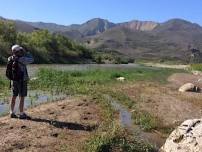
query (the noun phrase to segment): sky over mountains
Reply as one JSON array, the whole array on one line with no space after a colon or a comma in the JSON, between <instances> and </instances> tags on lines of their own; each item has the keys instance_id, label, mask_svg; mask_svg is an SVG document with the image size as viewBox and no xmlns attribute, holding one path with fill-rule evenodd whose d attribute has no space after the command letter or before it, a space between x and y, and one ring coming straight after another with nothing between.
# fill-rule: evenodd
<instances>
[{"instance_id":1,"label":"sky over mountains","mask_svg":"<svg viewBox=\"0 0 202 152\"><path fill-rule=\"evenodd\" d=\"M202 10L201 8L202 4L202 0L176 0L171 0L167 1L157 0L153 1L143 0L129 0L125 1L121 0L101 0L103 1L95 0L67 0L69 1L63 0L42 0L21 0L19 4L19 0L7 0L5 1L1 1L0 10L0 16L13 19L19 19L29 21L36 21L51 22L59 24L68 25L73 24L80 24L90 19L98 17L107 19L115 23L133 20L133 19L142 20L150 20L160 22L164 22L172 18L180 18L194 22L202 25Z\"/></svg>"}]
</instances>

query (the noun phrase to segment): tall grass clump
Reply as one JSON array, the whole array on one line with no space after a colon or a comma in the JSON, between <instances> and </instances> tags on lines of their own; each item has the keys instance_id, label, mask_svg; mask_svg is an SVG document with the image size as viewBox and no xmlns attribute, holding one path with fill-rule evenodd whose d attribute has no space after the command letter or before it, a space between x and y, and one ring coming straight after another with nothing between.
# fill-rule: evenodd
<instances>
[{"instance_id":1,"label":"tall grass clump","mask_svg":"<svg viewBox=\"0 0 202 152\"><path fill-rule=\"evenodd\" d=\"M164 83L168 80L166 80L169 75L175 72L175 70L171 69L156 69L140 68L136 68L134 69L127 69L123 70L109 69L96 70L78 71L61 71L50 69L41 69L38 73L38 79L34 81L31 82L31 87L35 89L45 89L47 90L56 89L73 94L87 94L96 91L95 88L99 89L102 86L106 87L107 86L111 84L114 84L121 83L116 80L117 77L123 77L127 78L125 83L131 81L154 81L160 83Z\"/></svg>"},{"instance_id":2,"label":"tall grass clump","mask_svg":"<svg viewBox=\"0 0 202 152\"><path fill-rule=\"evenodd\" d=\"M194 70L198 71L202 71L202 64L191 64L191 69Z\"/></svg>"},{"instance_id":3,"label":"tall grass clump","mask_svg":"<svg viewBox=\"0 0 202 152\"><path fill-rule=\"evenodd\" d=\"M114 118L114 111L111 106L109 100L105 100L107 99L100 93L98 93L94 98L102 108L103 110L102 112L104 116L102 117L106 120L101 124L95 134L91 136L91 137L85 144L84 150L87 152L104 152L117 151L138 152L154 152L155 148L151 145L143 141L138 139L133 135L132 135L124 129L119 126L119 125Z\"/></svg>"},{"instance_id":4,"label":"tall grass clump","mask_svg":"<svg viewBox=\"0 0 202 152\"><path fill-rule=\"evenodd\" d=\"M105 132L98 134L97 134L91 139L87 142L87 145L85 151L88 152L109 152L114 151L141 152L155 152L155 148L151 145L142 141L131 135L122 129L121 129L117 127L115 125L113 129L108 131L109 132Z\"/></svg>"},{"instance_id":5,"label":"tall grass clump","mask_svg":"<svg viewBox=\"0 0 202 152\"><path fill-rule=\"evenodd\" d=\"M0 87L2 88L6 87L6 86L8 83L5 79L0 76Z\"/></svg>"}]
</instances>

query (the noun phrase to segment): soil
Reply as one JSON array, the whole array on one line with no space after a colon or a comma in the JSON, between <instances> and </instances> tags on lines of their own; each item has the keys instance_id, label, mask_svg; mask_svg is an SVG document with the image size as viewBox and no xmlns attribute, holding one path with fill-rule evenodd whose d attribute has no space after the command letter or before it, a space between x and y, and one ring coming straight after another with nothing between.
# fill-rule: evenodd
<instances>
[{"instance_id":1,"label":"soil","mask_svg":"<svg viewBox=\"0 0 202 152\"><path fill-rule=\"evenodd\" d=\"M170 83L171 84L175 87L179 88L181 86L186 83L192 83L201 88L202 88L202 76L200 75L195 75L187 73L176 73L174 74L168 78L168 80Z\"/></svg>"},{"instance_id":2,"label":"soil","mask_svg":"<svg viewBox=\"0 0 202 152\"><path fill-rule=\"evenodd\" d=\"M0 143L0 152L8 152L15 151L26 152L30 151L37 152L41 151L45 152L68 151L74 152L81 151L83 144L97 128L101 121L100 108L93 103L88 101L87 99L77 98L73 99L67 99L63 101L46 104L30 109L26 112L33 118L31 120L27 120L11 119L8 116L0 118L0 136L1 134Z\"/></svg>"}]
</instances>

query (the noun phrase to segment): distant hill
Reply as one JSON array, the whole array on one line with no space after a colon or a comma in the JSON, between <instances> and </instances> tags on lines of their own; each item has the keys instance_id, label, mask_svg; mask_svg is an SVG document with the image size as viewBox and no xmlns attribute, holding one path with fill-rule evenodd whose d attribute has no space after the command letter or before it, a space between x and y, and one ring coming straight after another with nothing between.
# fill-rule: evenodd
<instances>
[{"instance_id":1,"label":"distant hill","mask_svg":"<svg viewBox=\"0 0 202 152\"><path fill-rule=\"evenodd\" d=\"M7 21L11 21L15 22L16 30L20 32L33 32L34 30L38 30L38 28L31 25L23 21L18 20L14 20L6 19L2 17L0 17L0 20Z\"/></svg>"},{"instance_id":2,"label":"distant hill","mask_svg":"<svg viewBox=\"0 0 202 152\"><path fill-rule=\"evenodd\" d=\"M140 30L141 28L135 29L130 27L124 26L113 28L101 34L91 37L87 38L86 43L89 47L93 48L97 48L107 50L112 50L110 49L116 50L120 52L137 58L154 59L163 59L180 60L184 60L182 61L188 60L189 55L192 53L188 50L188 46L196 47L200 50L202 50L202 27L198 25L184 20L178 19L173 19L161 24L153 25L153 29L144 30Z\"/></svg>"},{"instance_id":3,"label":"distant hill","mask_svg":"<svg viewBox=\"0 0 202 152\"><path fill-rule=\"evenodd\" d=\"M40 28L37 28L26 23L22 21L16 20L15 23L17 31L22 32L34 32L32 31L37 30Z\"/></svg>"},{"instance_id":4,"label":"distant hill","mask_svg":"<svg viewBox=\"0 0 202 152\"><path fill-rule=\"evenodd\" d=\"M93 19L85 23L80 25L80 26L76 29L80 32L85 36L90 36L102 33L107 30L111 28L116 26L115 24L103 19L96 18L94 19Z\"/></svg>"},{"instance_id":5,"label":"distant hill","mask_svg":"<svg viewBox=\"0 0 202 152\"><path fill-rule=\"evenodd\" d=\"M82 24L73 24L69 26L60 25L52 23L36 22L26 22L29 24L37 28L42 29L46 29L52 32L60 32L60 33L64 32L63 35L70 36L74 36L71 38L80 37L78 38L83 37L96 35L104 32L109 29L116 27L123 27L128 28L132 30L145 31L150 31L154 29L159 23L154 22L150 21L138 21L136 20L128 22L120 23L116 24L108 21L108 20L98 18L94 18Z\"/></svg>"},{"instance_id":6,"label":"distant hill","mask_svg":"<svg viewBox=\"0 0 202 152\"><path fill-rule=\"evenodd\" d=\"M199 25L185 20L179 19L172 19L163 23L159 23L151 21L141 21L135 20L127 22L121 23L113 23L104 19L96 18L86 22L82 24L74 24L67 26L55 24L56 23L32 22L16 21L16 26L18 31L23 31L27 32L32 31L38 29L46 29L53 33L58 33L64 36L80 42L85 44L87 47L97 49L100 51L117 51L126 55L128 55L134 58L153 59L178 60L186 61L189 56L192 52L187 48L192 47L202 51L202 27Z\"/></svg>"},{"instance_id":7,"label":"distant hill","mask_svg":"<svg viewBox=\"0 0 202 152\"><path fill-rule=\"evenodd\" d=\"M134 31L151 31L156 27L160 24L159 23L151 21L141 21L136 20L132 21L123 23L117 24L117 26L124 27L130 29Z\"/></svg>"},{"instance_id":8,"label":"distant hill","mask_svg":"<svg viewBox=\"0 0 202 152\"><path fill-rule=\"evenodd\" d=\"M63 31L67 31L69 28L67 26L55 24L56 23L51 23L37 22L26 22L26 24L28 24L36 28L42 29L46 29L50 31L50 32Z\"/></svg>"}]
</instances>

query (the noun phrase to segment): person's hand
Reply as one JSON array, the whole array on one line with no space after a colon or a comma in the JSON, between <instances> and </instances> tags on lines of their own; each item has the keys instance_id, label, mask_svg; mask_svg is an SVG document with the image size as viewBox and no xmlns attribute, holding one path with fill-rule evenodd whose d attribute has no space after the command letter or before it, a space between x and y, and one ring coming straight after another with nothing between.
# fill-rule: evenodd
<instances>
[{"instance_id":1,"label":"person's hand","mask_svg":"<svg viewBox=\"0 0 202 152\"><path fill-rule=\"evenodd\" d=\"M29 52L28 51L27 49L23 48L22 47L22 51L25 53Z\"/></svg>"},{"instance_id":2,"label":"person's hand","mask_svg":"<svg viewBox=\"0 0 202 152\"><path fill-rule=\"evenodd\" d=\"M13 55L12 58L13 62L14 61L18 59L18 56L17 55Z\"/></svg>"}]
</instances>

